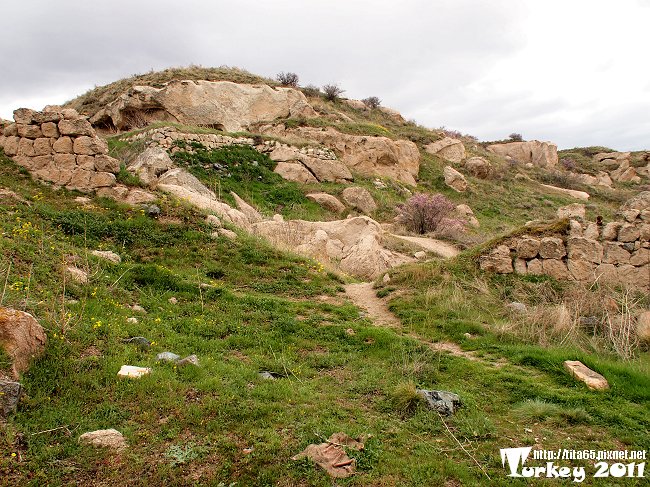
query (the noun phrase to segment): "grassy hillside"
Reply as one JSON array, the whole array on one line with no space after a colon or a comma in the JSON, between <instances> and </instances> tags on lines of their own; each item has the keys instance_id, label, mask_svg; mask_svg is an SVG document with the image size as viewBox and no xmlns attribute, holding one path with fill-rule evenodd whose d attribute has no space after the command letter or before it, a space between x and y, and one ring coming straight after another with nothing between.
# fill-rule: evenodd
<instances>
[{"instance_id":1,"label":"grassy hillside","mask_svg":"<svg viewBox=\"0 0 650 487\"><path fill-rule=\"evenodd\" d=\"M0 435L0 477L5 485L333 485L330 478L308 461L292 461L290 456L336 432L372 435L365 450L357 454L359 474L337 485L486 485L506 485L498 448L536 443L548 448L645 448L649 447L648 370L645 362L621 363L604 348L542 346L498 326L513 322L503 306L508 299L535 301L538 293L562 293L562 286L549 280L534 282L513 276L484 278L465 263L419 265L401 270L379 294L393 296L392 307L405 324L402 330L377 328L341 295L342 281L313 261L279 252L241 233L236 241L211 238L202 216L170 199L160 199L161 217L155 221L138 210L95 198L89 206L74 201L76 195L37 184L12 163L0 155L0 186L17 194L0 200L1 252L0 274L8 283L2 304L32 312L48 331L48 350L22 379L28 395ZM444 420L414 399L413 386L450 390L461 394L464 405L455 416ZM572 380L561 370L561 360L577 357L606 375L613 389L595 394ZM117 455L80 446L76 441L81 432L113 427L125 434L130 448ZM155 362L156 353L197 354L201 366L180 368ZM430 341L443 339L476 353L477 361L432 350ZM153 374L138 380L119 380L116 374L122 364L153 367ZM63 279L63 269L72 262L89 272L90 282L82 286ZM110 264L87 254L97 248L112 250L123 256L121 265ZM142 335L153 343L146 350L123 340ZM274 372L277 380L260 379L259 371ZM146 315L129 309L134 303L146 308Z\"/></svg>"}]
</instances>

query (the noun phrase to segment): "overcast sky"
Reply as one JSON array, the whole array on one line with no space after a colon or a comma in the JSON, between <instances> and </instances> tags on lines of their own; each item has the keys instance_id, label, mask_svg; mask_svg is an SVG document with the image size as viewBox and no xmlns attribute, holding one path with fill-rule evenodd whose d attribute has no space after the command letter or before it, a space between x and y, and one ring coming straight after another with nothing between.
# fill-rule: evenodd
<instances>
[{"instance_id":1,"label":"overcast sky","mask_svg":"<svg viewBox=\"0 0 650 487\"><path fill-rule=\"evenodd\" d=\"M602 144L618 150L650 149L650 0L332 0L182 0L113 0L109 2L30 0L2 2L2 43L0 85L0 117L10 118L13 109L23 106L40 109L47 104L61 103L94 87L134 74L167 67L195 64L206 66L234 65L271 78L281 71L298 72L302 85L337 82L351 99L374 95L409 119L431 128L443 126L487 140L501 139L516 131L528 139L551 140L562 148Z\"/></svg>"}]
</instances>

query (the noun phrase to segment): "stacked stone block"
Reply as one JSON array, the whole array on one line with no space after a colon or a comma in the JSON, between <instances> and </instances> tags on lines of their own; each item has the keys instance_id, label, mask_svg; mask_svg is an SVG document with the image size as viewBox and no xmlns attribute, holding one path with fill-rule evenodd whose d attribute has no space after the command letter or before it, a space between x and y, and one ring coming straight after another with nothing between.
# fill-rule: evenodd
<instances>
[{"instance_id":1,"label":"stacked stone block","mask_svg":"<svg viewBox=\"0 0 650 487\"><path fill-rule=\"evenodd\" d=\"M646 192L636 199L641 203L638 208L627 208L620 212L622 219L600 226L593 222L571 220L566 233L546 236L526 235L505 240L503 244L480 257L480 268L497 273L542 274L562 280L571 280L583 282L596 282L626 285L650 292L650 192Z\"/></svg>"},{"instance_id":2,"label":"stacked stone block","mask_svg":"<svg viewBox=\"0 0 650 487\"><path fill-rule=\"evenodd\" d=\"M5 125L0 136L0 146L6 155L25 168L35 177L67 188L87 192L115 185L116 181L115 175L120 169L119 161L109 156L107 143L97 136L91 124L74 110L57 107L47 107L41 112L23 108L14 111L14 123Z\"/></svg>"}]
</instances>

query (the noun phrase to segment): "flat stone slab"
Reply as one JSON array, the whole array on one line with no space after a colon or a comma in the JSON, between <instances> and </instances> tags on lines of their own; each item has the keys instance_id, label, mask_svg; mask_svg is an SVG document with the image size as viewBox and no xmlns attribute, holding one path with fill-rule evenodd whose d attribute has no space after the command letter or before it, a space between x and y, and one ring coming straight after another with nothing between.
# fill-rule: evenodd
<instances>
[{"instance_id":1,"label":"flat stone slab","mask_svg":"<svg viewBox=\"0 0 650 487\"><path fill-rule=\"evenodd\" d=\"M576 379L586 384L589 389L596 390L604 390L609 388L609 385L605 377L590 369L581 362L579 361L572 361L568 360L564 362L564 368Z\"/></svg>"},{"instance_id":2,"label":"flat stone slab","mask_svg":"<svg viewBox=\"0 0 650 487\"><path fill-rule=\"evenodd\" d=\"M120 432L114 429L107 429L105 430L99 430L85 433L79 437L79 443L83 444L87 444L95 447L108 448L116 450L121 450L127 447L126 440Z\"/></svg>"},{"instance_id":3,"label":"flat stone slab","mask_svg":"<svg viewBox=\"0 0 650 487\"><path fill-rule=\"evenodd\" d=\"M151 368L126 365L123 365L118 372L118 376L122 377L135 378L139 378L150 373L151 373Z\"/></svg>"},{"instance_id":4,"label":"flat stone slab","mask_svg":"<svg viewBox=\"0 0 650 487\"><path fill-rule=\"evenodd\" d=\"M444 416L451 416L461 405L461 399L457 394L445 391L416 389L416 393L427 402L428 407L437 411Z\"/></svg>"}]
</instances>

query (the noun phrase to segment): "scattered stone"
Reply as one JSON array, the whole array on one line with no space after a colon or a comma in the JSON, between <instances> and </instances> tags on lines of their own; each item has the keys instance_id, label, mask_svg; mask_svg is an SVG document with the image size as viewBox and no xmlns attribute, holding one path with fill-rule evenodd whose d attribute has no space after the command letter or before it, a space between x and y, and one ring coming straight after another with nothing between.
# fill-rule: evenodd
<instances>
[{"instance_id":1,"label":"scattered stone","mask_svg":"<svg viewBox=\"0 0 650 487\"><path fill-rule=\"evenodd\" d=\"M136 324L138 323L138 319L134 317L129 317L128 319L127 317L127 322L131 324Z\"/></svg>"},{"instance_id":2,"label":"scattered stone","mask_svg":"<svg viewBox=\"0 0 650 487\"><path fill-rule=\"evenodd\" d=\"M139 378L143 376L151 373L151 368L126 365L123 365L118 372L118 376L122 377L135 378Z\"/></svg>"},{"instance_id":3,"label":"scattered stone","mask_svg":"<svg viewBox=\"0 0 650 487\"><path fill-rule=\"evenodd\" d=\"M139 336L137 337L133 337L126 339L122 340L124 344L125 343L135 344L144 349L147 349L151 347L151 342L147 339L144 337Z\"/></svg>"},{"instance_id":4,"label":"scattered stone","mask_svg":"<svg viewBox=\"0 0 650 487\"><path fill-rule=\"evenodd\" d=\"M391 280L391 279L388 273L387 273L383 275L382 281L384 284L388 284Z\"/></svg>"},{"instance_id":5,"label":"scattered stone","mask_svg":"<svg viewBox=\"0 0 650 487\"><path fill-rule=\"evenodd\" d=\"M346 328L346 334L350 336L355 336L356 334L356 333L352 328L348 328L347 330Z\"/></svg>"},{"instance_id":6,"label":"scattered stone","mask_svg":"<svg viewBox=\"0 0 650 487\"><path fill-rule=\"evenodd\" d=\"M464 192L467 190L468 186L467 182L464 176L459 172L450 166L445 166L443 170L444 180L446 185L451 188L458 192Z\"/></svg>"},{"instance_id":7,"label":"scattered stone","mask_svg":"<svg viewBox=\"0 0 650 487\"><path fill-rule=\"evenodd\" d=\"M424 251L418 251L414 253L414 257L419 260L422 260L426 258L426 252Z\"/></svg>"},{"instance_id":8,"label":"scattered stone","mask_svg":"<svg viewBox=\"0 0 650 487\"><path fill-rule=\"evenodd\" d=\"M143 204L139 206L144 211L146 215L152 218L157 218L161 215L161 210L157 205L153 204Z\"/></svg>"},{"instance_id":9,"label":"scattered stone","mask_svg":"<svg viewBox=\"0 0 650 487\"><path fill-rule=\"evenodd\" d=\"M512 311L518 313L524 313L527 311L527 307L524 303L518 302L511 302L506 305L506 309L507 308Z\"/></svg>"},{"instance_id":10,"label":"scattered stone","mask_svg":"<svg viewBox=\"0 0 650 487\"><path fill-rule=\"evenodd\" d=\"M13 378L18 379L19 375L28 370L31 359L42 354L45 349L47 339L44 330L34 317L28 313L10 308L0 307L0 344L12 362L11 367L11 371Z\"/></svg>"},{"instance_id":11,"label":"scattered stone","mask_svg":"<svg viewBox=\"0 0 650 487\"><path fill-rule=\"evenodd\" d=\"M562 194L563 195L567 195L576 199L584 200L588 200L590 196L588 193L582 191L567 189L545 184L541 184L541 188L542 187L554 193Z\"/></svg>"},{"instance_id":12,"label":"scattered stone","mask_svg":"<svg viewBox=\"0 0 650 487\"><path fill-rule=\"evenodd\" d=\"M476 218L470 206L466 204L460 204L456 206L454 211L454 215L458 217L459 219L464 220L468 224L473 227L478 228L480 225L479 221Z\"/></svg>"},{"instance_id":13,"label":"scattered stone","mask_svg":"<svg viewBox=\"0 0 650 487\"><path fill-rule=\"evenodd\" d=\"M89 281L88 276L86 272L78 268L73 266L66 267L66 272L70 278L74 281L79 284L87 284Z\"/></svg>"},{"instance_id":14,"label":"scattered stone","mask_svg":"<svg viewBox=\"0 0 650 487\"><path fill-rule=\"evenodd\" d=\"M261 371L263 372L259 372L258 376L263 379L268 380L275 380L276 378L271 372L267 371Z\"/></svg>"},{"instance_id":15,"label":"scattered stone","mask_svg":"<svg viewBox=\"0 0 650 487\"><path fill-rule=\"evenodd\" d=\"M537 257L540 247L540 241L536 239L530 238L523 238L518 242L516 250L518 257L524 259L531 259Z\"/></svg>"},{"instance_id":16,"label":"scattered stone","mask_svg":"<svg viewBox=\"0 0 650 487\"><path fill-rule=\"evenodd\" d=\"M173 297L169 298L168 302L171 304L175 305L179 302L178 301L176 297Z\"/></svg>"},{"instance_id":17,"label":"scattered stone","mask_svg":"<svg viewBox=\"0 0 650 487\"><path fill-rule=\"evenodd\" d=\"M484 256L481 256L479 260L481 269L484 270L504 274L511 273L514 271L509 247L504 245L500 245L489 254Z\"/></svg>"},{"instance_id":18,"label":"scattered stone","mask_svg":"<svg viewBox=\"0 0 650 487\"><path fill-rule=\"evenodd\" d=\"M215 228L220 228L222 227L222 223L220 219L217 216L213 215L208 215L206 219L206 223L211 226Z\"/></svg>"},{"instance_id":19,"label":"scattered stone","mask_svg":"<svg viewBox=\"0 0 650 487\"><path fill-rule=\"evenodd\" d=\"M120 451L127 447L127 443L123 435L118 431L114 429L107 429L105 430L99 430L85 433L79 437L79 443L89 445L96 447L109 448L113 450Z\"/></svg>"},{"instance_id":20,"label":"scattered stone","mask_svg":"<svg viewBox=\"0 0 650 487\"><path fill-rule=\"evenodd\" d=\"M107 251L93 250L91 254L102 259L109 261L115 264L121 264L121 257L116 253L111 251Z\"/></svg>"},{"instance_id":21,"label":"scattered stone","mask_svg":"<svg viewBox=\"0 0 650 487\"><path fill-rule=\"evenodd\" d=\"M592 370L579 361L572 361L568 360L564 362L565 369L575 378L585 383L589 389L596 390L604 390L609 388L609 385L607 381L603 376Z\"/></svg>"},{"instance_id":22,"label":"scattered stone","mask_svg":"<svg viewBox=\"0 0 650 487\"><path fill-rule=\"evenodd\" d=\"M177 361L177 365L180 367L181 366L190 365L199 366L199 361L198 357L194 354L192 354L182 359Z\"/></svg>"},{"instance_id":23,"label":"scattered stone","mask_svg":"<svg viewBox=\"0 0 650 487\"><path fill-rule=\"evenodd\" d=\"M450 416L461 406L461 402L460 398L457 394L445 391L416 389L416 393L424 399L430 408L435 410L443 416Z\"/></svg>"},{"instance_id":24,"label":"scattered stone","mask_svg":"<svg viewBox=\"0 0 650 487\"><path fill-rule=\"evenodd\" d=\"M229 240L233 241L237 239L237 234L233 231L228 229L222 228L221 227L218 231L218 235L226 238Z\"/></svg>"},{"instance_id":25,"label":"scattered stone","mask_svg":"<svg viewBox=\"0 0 650 487\"><path fill-rule=\"evenodd\" d=\"M157 353L156 359L157 361L176 362L181 358L180 356L171 352L162 352L158 354Z\"/></svg>"},{"instance_id":26,"label":"scattered stone","mask_svg":"<svg viewBox=\"0 0 650 487\"><path fill-rule=\"evenodd\" d=\"M539 254L542 258L547 259L560 259L566 255L566 249L564 243L562 239L557 237L546 237L541 239L540 244Z\"/></svg>"},{"instance_id":27,"label":"scattered stone","mask_svg":"<svg viewBox=\"0 0 650 487\"><path fill-rule=\"evenodd\" d=\"M131 306L131 309L134 311L146 314L146 312L145 308L144 308L138 304L135 304Z\"/></svg>"},{"instance_id":28,"label":"scattered stone","mask_svg":"<svg viewBox=\"0 0 650 487\"><path fill-rule=\"evenodd\" d=\"M21 384L17 382L1 379L0 380L0 418L6 418L9 414L15 410L23 392L23 389Z\"/></svg>"}]
</instances>

